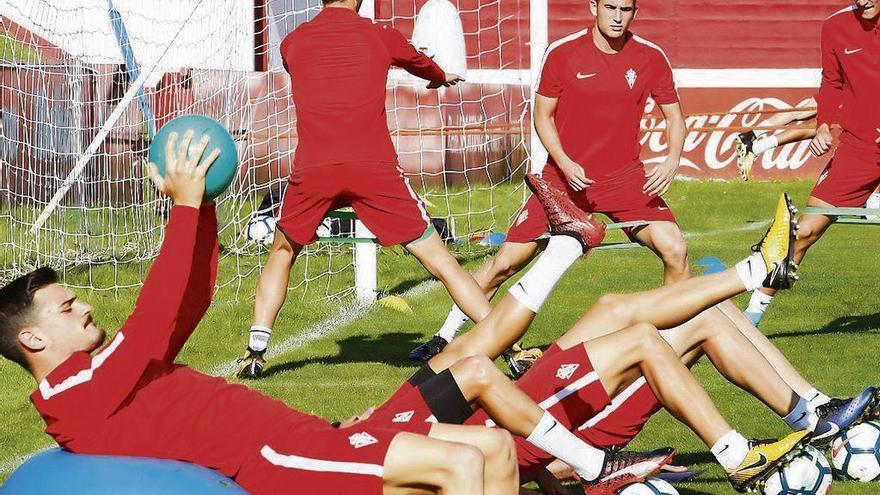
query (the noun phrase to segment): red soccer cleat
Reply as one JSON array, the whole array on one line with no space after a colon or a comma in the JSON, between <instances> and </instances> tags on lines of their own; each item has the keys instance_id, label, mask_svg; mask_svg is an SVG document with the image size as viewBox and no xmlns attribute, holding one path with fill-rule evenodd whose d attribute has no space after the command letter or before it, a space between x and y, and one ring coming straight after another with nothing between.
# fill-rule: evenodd
<instances>
[{"instance_id":1,"label":"red soccer cleat","mask_svg":"<svg viewBox=\"0 0 880 495\"><path fill-rule=\"evenodd\" d=\"M592 215L577 207L567 195L553 187L537 175L527 174L525 178L526 182L543 207L551 227L550 233L554 235L566 235L576 239L582 244L585 256L592 247L598 246L605 237L605 224L594 219Z\"/></svg>"},{"instance_id":2,"label":"red soccer cleat","mask_svg":"<svg viewBox=\"0 0 880 495\"><path fill-rule=\"evenodd\" d=\"M648 478L659 473L663 466L672 462L675 455L674 448L664 448L644 453L634 452L625 452L618 450L607 451L607 457L601 474L595 482L584 482L583 487L585 495L616 495L617 491L626 486L644 481Z\"/></svg>"}]
</instances>

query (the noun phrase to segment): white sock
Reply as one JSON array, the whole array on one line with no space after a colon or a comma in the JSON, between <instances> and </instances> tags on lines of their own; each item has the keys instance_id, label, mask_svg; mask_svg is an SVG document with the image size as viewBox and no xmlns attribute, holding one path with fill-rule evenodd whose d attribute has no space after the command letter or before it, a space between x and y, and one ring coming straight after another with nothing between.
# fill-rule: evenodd
<instances>
[{"instance_id":1,"label":"white sock","mask_svg":"<svg viewBox=\"0 0 880 495\"><path fill-rule=\"evenodd\" d=\"M746 291L753 291L758 288L762 287L763 282L767 275L767 270L766 265L760 253L755 253L744 260L736 264L735 268L742 282L744 283Z\"/></svg>"},{"instance_id":2,"label":"white sock","mask_svg":"<svg viewBox=\"0 0 880 495\"><path fill-rule=\"evenodd\" d=\"M775 148L779 146L779 144L777 136L766 136L758 139L754 142L752 146L752 150L755 155L759 155L771 149Z\"/></svg>"},{"instance_id":3,"label":"white sock","mask_svg":"<svg viewBox=\"0 0 880 495\"><path fill-rule=\"evenodd\" d=\"M439 336L449 342L451 342L463 325L469 321L469 317L463 313L461 309L454 303L440 330L434 335Z\"/></svg>"},{"instance_id":4,"label":"white sock","mask_svg":"<svg viewBox=\"0 0 880 495\"><path fill-rule=\"evenodd\" d=\"M744 460L749 450L749 441L735 430L731 431L718 440L716 444L711 447L711 452L722 467L729 471L740 466Z\"/></svg>"},{"instance_id":5,"label":"white sock","mask_svg":"<svg viewBox=\"0 0 880 495\"><path fill-rule=\"evenodd\" d=\"M537 313L557 283L570 266L584 254L582 246L577 240L569 236L561 235L556 235L551 237L545 250L529 270L509 291L516 299L532 311Z\"/></svg>"},{"instance_id":6,"label":"white sock","mask_svg":"<svg viewBox=\"0 0 880 495\"><path fill-rule=\"evenodd\" d=\"M809 400L803 397L798 397L798 401L790 412L783 419L794 431L798 431L806 429L814 430L819 420L818 416L815 414L814 409L810 407Z\"/></svg>"},{"instance_id":7,"label":"white sock","mask_svg":"<svg viewBox=\"0 0 880 495\"><path fill-rule=\"evenodd\" d=\"M561 460L571 466L585 481L593 481L597 479L602 471L605 459L605 452L589 445L579 439L554 418L550 413L545 411L538 424L526 440L533 445Z\"/></svg>"},{"instance_id":8,"label":"white sock","mask_svg":"<svg viewBox=\"0 0 880 495\"><path fill-rule=\"evenodd\" d=\"M264 351L267 347L272 333L272 329L264 326L255 325L250 328L249 335L249 341L248 346L251 350L259 352Z\"/></svg>"},{"instance_id":9,"label":"white sock","mask_svg":"<svg viewBox=\"0 0 880 495\"><path fill-rule=\"evenodd\" d=\"M814 388L807 392L805 396L808 400L809 406L814 410L818 407L827 403L831 401L831 398Z\"/></svg>"},{"instance_id":10,"label":"white sock","mask_svg":"<svg viewBox=\"0 0 880 495\"><path fill-rule=\"evenodd\" d=\"M745 312L764 314L775 296L769 295L759 290L755 290L752 294L749 303Z\"/></svg>"}]
</instances>

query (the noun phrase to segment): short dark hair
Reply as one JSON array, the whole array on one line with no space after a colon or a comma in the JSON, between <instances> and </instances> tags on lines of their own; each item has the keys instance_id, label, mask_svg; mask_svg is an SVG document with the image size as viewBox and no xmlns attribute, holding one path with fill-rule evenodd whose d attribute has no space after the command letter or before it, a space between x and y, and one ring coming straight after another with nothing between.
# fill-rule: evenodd
<instances>
[{"instance_id":1,"label":"short dark hair","mask_svg":"<svg viewBox=\"0 0 880 495\"><path fill-rule=\"evenodd\" d=\"M21 329L29 320L33 306L33 296L40 289L58 281L57 273L52 269L45 266L32 271L14 280L0 289L0 355L19 364L26 369L31 370L17 336Z\"/></svg>"}]
</instances>

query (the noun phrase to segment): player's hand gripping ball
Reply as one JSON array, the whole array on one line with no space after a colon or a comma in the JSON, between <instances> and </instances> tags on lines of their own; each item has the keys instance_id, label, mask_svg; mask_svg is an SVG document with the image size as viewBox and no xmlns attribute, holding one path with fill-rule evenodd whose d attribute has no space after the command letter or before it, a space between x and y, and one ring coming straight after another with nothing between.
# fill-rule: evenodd
<instances>
[{"instance_id":1,"label":"player's hand gripping ball","mask_svg":"<svg viewBox=\"0 0 880 495\"><path fill-rule=\"evenodd\" d=\"M237 175L239 162L237 150L234 140L225 127L218 122L208 117L201 115L184 115L167 122L154 137L149 150L149 161L156 164L160 176L165 177L166 161L166 145L171 133L178 133L177 145L188 129L192 130L194 134L189 147L188 156L193 156L198 150L203 136L207 135L210 139L202 156L207 157L215 150L219 150L219 155L208 170L205 179L205 188L204 201L212 201L226 190Z\"/></svg>"}]
</instances>

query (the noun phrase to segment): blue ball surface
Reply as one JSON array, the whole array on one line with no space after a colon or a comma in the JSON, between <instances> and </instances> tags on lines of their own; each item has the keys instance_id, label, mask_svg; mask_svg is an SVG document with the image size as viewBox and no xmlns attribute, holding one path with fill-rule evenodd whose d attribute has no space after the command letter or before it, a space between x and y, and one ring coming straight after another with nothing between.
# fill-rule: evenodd
<instances>
[{"instance_id":1,"label":"blue ball surface","mask_svg":"<svg viewBox=\"0 0 880 495\"><path fill-rule=\"evenodd\" d=\"M200 139L204 135L208 135L210 139L202 158L208 157L213 149L220 149L220 154L207 172L206 179L204 200L209 201L215 199L227 189L237 174L239 160L236 146L232 137L225 127L218 122L206 116L200 115L185 115L176 118L165 124L154 137L149 150L149 161L156 164L160 174L164 177L166 165L165 152L166 144L172 132L176 132L178 136L175 144L175 148L179 147L185 132L190 129L195 131L188 151L193 154L198 148Z\"/></svg>"},{"instance_id":2,"label":"blue ball surface","mask_svg":"<svg viewBox=\"0 0 880 495\"><path fill-rule=\"evenodd\" d=\"M28 460L10 476L0 490L1 495L158 495L181 494L223 495L248 495L245 491L230 479L212 470L184 462L132 457L99 456L75 454L56 448L41 453Z\"/></svg>"}]
</instances>

